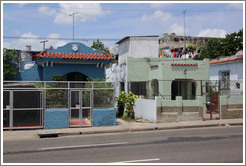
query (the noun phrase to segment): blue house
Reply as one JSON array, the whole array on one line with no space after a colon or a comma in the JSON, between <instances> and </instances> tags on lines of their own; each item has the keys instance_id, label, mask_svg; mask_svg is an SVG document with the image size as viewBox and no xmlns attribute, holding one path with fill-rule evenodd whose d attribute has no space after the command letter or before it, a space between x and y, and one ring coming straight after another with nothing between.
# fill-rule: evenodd
<instances>
[{"instance_id":1,"label":"blue house","mask_svg":"<svg viewBox=\"0 0 246 166\"><path fill-rule=\"evenodd\" d=\"M87 78L94 78L105 79L105 66L110 63L113 58L109 54L102 50L96 50L81 43L76 42L72 42L56 49L48 49L44 50L37 55L36 56L35 61L29 61L23 63L23 71L20 71L14 80L29 81L51 81L53 76L57 74L63 77L65 81L87 81Z\"/></svg>"}]
</instances>

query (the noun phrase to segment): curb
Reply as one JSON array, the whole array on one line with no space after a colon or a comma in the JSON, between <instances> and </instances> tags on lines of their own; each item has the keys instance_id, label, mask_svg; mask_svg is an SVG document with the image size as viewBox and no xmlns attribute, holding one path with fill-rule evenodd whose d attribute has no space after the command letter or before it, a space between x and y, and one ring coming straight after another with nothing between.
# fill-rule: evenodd
<instances>
[{"instance_id":1,"label":"curb","mask_svg":"<svg viewBox=\"0 0 246 166\"><path fill-rule=\"evenodd\" d=\"M210 124L192 125L171 126L158 126L139 128L126 128L110 129L92 130L85 131L67 132L59 132L41 133L37 133L37 135L41 138L56 137L60 136L79 135L99 134L104 133L109 133L128 132L144 131L159 130L166 130L177 129L196 128L207 127L226 126L231 125L229 126L243 125L243 123L237 122L233 122L229 123L224 123Z\"/></svg>"}]
</instances>

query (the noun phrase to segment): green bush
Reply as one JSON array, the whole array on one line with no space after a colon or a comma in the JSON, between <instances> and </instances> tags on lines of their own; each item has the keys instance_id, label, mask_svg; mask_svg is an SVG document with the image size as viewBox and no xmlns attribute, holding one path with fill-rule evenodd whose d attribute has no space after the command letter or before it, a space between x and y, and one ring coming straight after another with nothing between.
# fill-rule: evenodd
<instances>
[{"instance_id":1,"label":"green bush","mask_svg":"<svg viewBox=\"0 0 246 166\"><path fill-rule=\"evenodd\" d=\"M133 107L134 107L135 103L135 100L139 97L131 92L128 94L126 94L126 93L122 91L118 98L117 97L118 105L118 110L117 114L118 113L117 117L122 117L124 119L135 119L135 115Z\"/></svg>"}]
</instances>

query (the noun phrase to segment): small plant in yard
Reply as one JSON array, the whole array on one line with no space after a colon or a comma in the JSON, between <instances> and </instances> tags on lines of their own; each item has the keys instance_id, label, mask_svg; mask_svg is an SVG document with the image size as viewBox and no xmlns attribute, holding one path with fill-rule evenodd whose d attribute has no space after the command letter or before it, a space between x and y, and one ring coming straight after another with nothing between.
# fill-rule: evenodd
<instances>
[{"instance_id":1,"label":"small plant in yard","mask_svg":"<svg viewBox=\"0 0 246 166\"><path fill-rule=\"evenodd\" d=\"M117 113L117 117L121 118L123 116L126 103L127 95L123 90L119 96L118 95L117 102L117 108L118 106Z\"/></svg>"},{"instance_id":2,"label":"small plant in yard","mask_svg":"<svg viewBox=\"0 0 246 166\"><path fill-rule=\"evenodd\" d=\"M133 108L135 104L135 100L139 97L131 92L128 94L126 94L126 93L122 91L119 97L117 98L118 102L118 115L122 115L119 117L122 117L124 119L134 119L135 117L134 109ZM123 112L122 110L123 108ZM125 112L124 110L125 108Z\"/></svg>"}]
</instances>

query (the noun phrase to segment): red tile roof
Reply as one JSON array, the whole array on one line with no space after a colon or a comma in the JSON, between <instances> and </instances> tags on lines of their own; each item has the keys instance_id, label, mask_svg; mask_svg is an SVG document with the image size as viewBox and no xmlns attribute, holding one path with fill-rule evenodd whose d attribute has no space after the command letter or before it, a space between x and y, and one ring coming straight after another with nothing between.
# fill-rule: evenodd
<instances>
[{"instance_id":1,"label":"red tile roof","mask_svg":"<svg viewBox=\"0 0 246 166\"><path fill-rule=\"evenodd\" d=\"M224 59L211 61L210 64L213 64L226 62L238 60L242 60L243 59L243 55L239 55L241 56L233 57L235 58Z\"/></svg>"},{"instance_id":2,"label":"red tile roof","mask_svg":"<svg viewBox=\"0 0 246 166\"><path fill-rule=\"evenodd\" d=\"M170 65L179 66L197 66L199 64L195 63L173 63Z\"/></svg>"},{"instance_id":3,"label":"red tile roof","mask_svg":"<svg viewBox=\"0 0 246 166\"><path fill-rule=\"evenodd\" d=\"M46 53L46 50L44 50L38 54L37 57L38 58L52 58L56 59L54 58L67 59L75 59L92 60L111 60L113 59L112 56L105 52L102 53L104 54L94 54L72 53L74 54L70 53L69 54L67 53L62 53L58 52L60 53L55 52L54 54L54 52L50 53L51 52Z\"/></svg>"}]
</instances>

